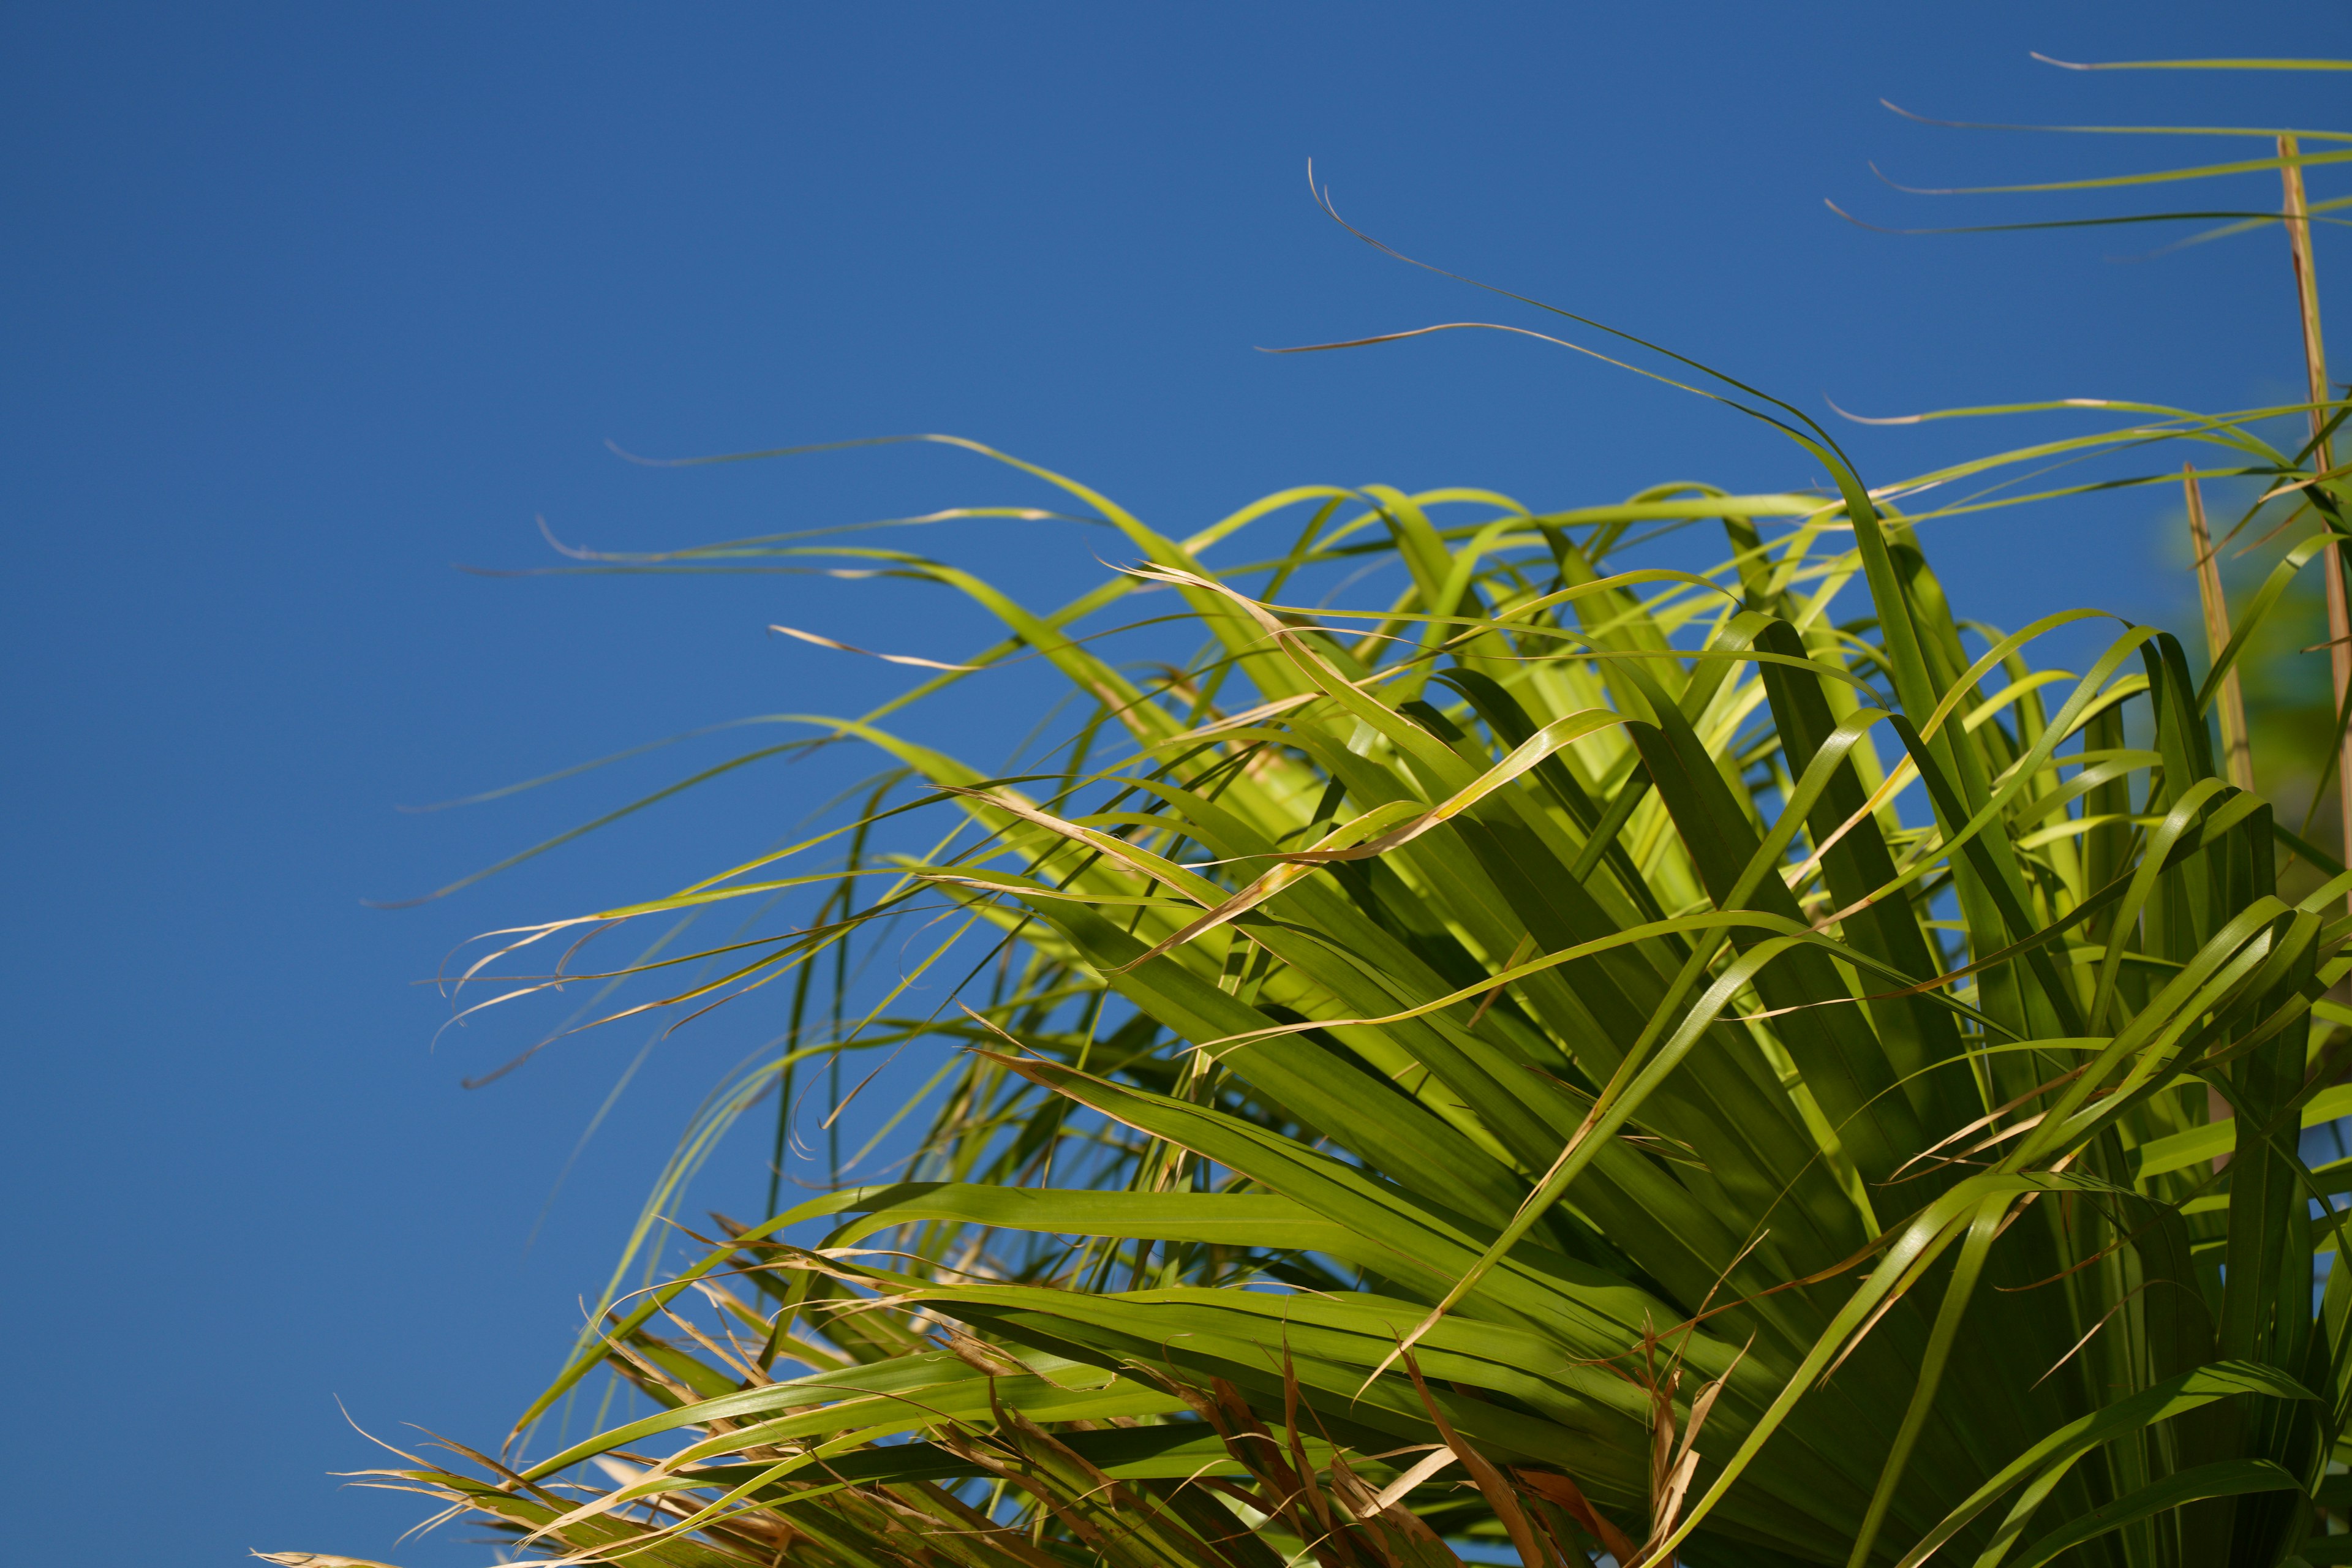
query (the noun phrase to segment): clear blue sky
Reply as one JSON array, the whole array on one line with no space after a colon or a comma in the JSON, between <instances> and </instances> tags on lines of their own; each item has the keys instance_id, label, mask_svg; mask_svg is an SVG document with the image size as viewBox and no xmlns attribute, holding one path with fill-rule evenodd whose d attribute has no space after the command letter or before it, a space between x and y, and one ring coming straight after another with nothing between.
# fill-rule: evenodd
<instances>
[{"instance_id":1,"label":"clear blue sky","mask_svg":"<svg viewBox=\"0 0 2352 1568\"><path fill-rule=\"evenodd\" d=\"M443 1006L417 980L472 932L648 889L773 837L830 785L822 769L760 773L434 907L385 913L360 901L420 892L719 752L693 750L465 813L396 814L695 725L780 708L852 711L898 683L895 671L762 636L772 620L945 658L982 639L968 613L899 587L783 579L479 578L450 563L541 564L533 520L604 548L656 546L1038 494L967 458L904 448L688 473L627 467L601 443L666 455L926 429L971 435L1082 477L1173 531L1291 482L1489 485L1550 506L1601 501L1668 478L1767 489L1812 479L1790 450L1701 405L1531 344L1470 336L1303 360L1251 350L1496 312L1496 302L1373 256L1309 205L1309 155L1349 216L1411 251L1664 339L1801 398L1874 411L2092 393L2220 406L2290 395L2298 362L2276 233L2133 264L2137 234L1897 239L1842 225L1822 198L1898 225L2028 215L1904 198L1869 173L1937 185L2125 167L2147 150L1923 128L1876 103L1967 119L2347 122L2339 79L2068 76L2026 58L2352 53L2352 13L2308 5L1773 5L1645 6L10 5L1 14L1 495L8 542L6 1268L11 1561L235 1562L249 1545L447 1564L484 1561L465 1532L395 1550L416 1500L341 1491L327 1474L375 1462L339 1414L488 1441L544 1379L695 1095L754 1042L755 1022L717 1024L659 1052L524 1251L556 1172L640 1037L589 1036L486 1090L457 1088L515 1043L491 1026L430 1040ZM1952 528L1930 540L1955 593L1999 621L2086 600L2147 616L2178 605L2159 537L2178 510L2140 498ZM1038 599L1097 574L1097 537L1045 526L928 543ZM1871 478L1895 479L1990 437L1944 430L1857 434ZM914 727L985 754L1022 719L974 696ZM2325 236L2320 266L2332 295L2352 253Z\"/></svg>"}]
</instances>

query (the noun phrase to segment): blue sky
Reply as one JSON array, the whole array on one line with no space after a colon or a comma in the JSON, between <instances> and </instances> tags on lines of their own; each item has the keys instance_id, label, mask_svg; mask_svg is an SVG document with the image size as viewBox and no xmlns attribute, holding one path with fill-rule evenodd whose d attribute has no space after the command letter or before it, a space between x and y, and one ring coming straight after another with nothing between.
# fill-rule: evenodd
<instances>
[{"instance_id":1,"label":"blue sky","mask_svg":"<svg viewBox=\"0 0 2352 1568\"><path fill-rule=\"evenodd\" d=\"M1705 5L1658 6L12 5L0 14L1 235L0 490L8 529L7 1138L11 1473L37 1479L8 1536L26 1562L140 1544L191 1564L296 1546L425 1565L484 1561L464 1534L394 1549L415 1500L341 1490L328 1474L375 1462L342 1416L490 1440L542 1382L695 1098L757 1035L730 1022L662 1047L551 1207L557 1173L642 1037L585 1037L483 1090L458 1089L516 1044L491 1026L433 1037L446 1007L420 980L474 932L644 891L766 843L840 781L822 768L756 772L436 905L381 911L722 752L705 743L465 812L397 813L743 713L860 710L901 683L898 671L764 636L772 621L945 659L983 640L973 613L903 584L467 575L551 561L533 522L601 548L647 548L1042 495L972 458L904 447L686 472L630 467L603 445L671 455L930 429L970 435L1082 478L1174 531L1291 482L1488 485L1542 506L1598 502L1670 478L1767 489L1813 479L1793 450L1701 404L1552 351L1486 334L1290 360L1253 350L1495 313L1497 302L1367 251L1308 202L1308 157L1348 216L1411 252L1662 339L1801 400L1872 412L2086 394L2221 407L2292 395L2298 358L2276 234L2147 261L2138 232L1901 239L1840 223L1822 199L1895 226L2038 216L2055 209L1938 205L1886 187L2041 178L2131 167L2147 149L1923 127L1878 106L1985 121L2343 121L2328 79L2074 76L2027 58L2352 52L2352 16L2288 5ZM2073 603L2175 615L2174 505L2146 496L1948 527L1927 541L1957 597L2008 624ZM1099 536L1039 523L925 542L1038 601L1098 576ZM920 713L925 738L986 754L1024 725L1017 681ZM1938 427L1855 433L1871 479L1892 479L1999 437ZM719 1198L745 1187L751 1155L713 1173Z\"/></svg>"}]
</instances>

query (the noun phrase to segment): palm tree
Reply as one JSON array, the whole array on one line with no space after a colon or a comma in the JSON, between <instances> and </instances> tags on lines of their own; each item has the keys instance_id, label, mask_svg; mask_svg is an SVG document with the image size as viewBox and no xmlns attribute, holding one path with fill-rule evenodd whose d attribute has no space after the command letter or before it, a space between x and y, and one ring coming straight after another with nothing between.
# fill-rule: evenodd
<instances>
[{"instance_id":1,"label":"palm tree","mask_svg":"<svg viewBox=\"0 0 2352 1568\"><path fill-rule=\"evenodd\" d=\"M1819 495L1664 485L1616 504L1538 511L1492 491L1299 487L1179 539L1081 484L971 442L931 437L1031 475L1125 537L1134 565L1050 612L915 553L777 538L583 567L651 572L830 554L955 585L1003 620L1005 638L875 713L815 727L888 753L850 822L669 894L508 934L535 952L627 921L803 899L803 919L731 940L711 976L681 987L669 952L612 973L661 984L641 1008L789 997L786 1047L719 1087L650 1205L635 1260L719 1134L772 1100L778 1172L813 1075L926 1042L940 1067L903 1182L841 1186L751 1224L714 1218L679 1272L608 1291L593 1329L517 1436L609 1369L651 1409L545 1455L408 1460L382 1478L496 1521L546 1561L932 1568L1449 1568L1465 1553L1563 1563L2208 1564L2352 1562L2343 1466L2352 1283L2330 1269L2352 1161L2313 1163L2298 1133L2349 1112L2345 867L2231 775L2234 668L2298 574L2315 563L2347 637L2332 431L2347 411L2324 377L2301 172L2352 136L2303 132L2266 156L2171 176L2280 170L2288 205L2226 218L2290 231L2312 381L2305 402L2222 414L2099 403L2126 423L1873 488L1823 426L1779 399L1633 339L1654 373L1780 431L1832 477ZM2081 674L2030 663L2073 611L2008 634L1956 615L1918 543L1926 520L2064 495L2013 483L2059 455L2137 465L2076 489L2180 482L2146 452L2171 441L2204 456L2189 478L2288 499L2305 534L2232 620L2210 574L2210 647L2126 623ZM975 769L888 727L904 704L1024 656L1050 662L1084 711L1060 752L1018 773ZM1643 540L1696 525L1722 531L1722 563L1688 573L1629 561ZM859 990L852 954L887 933L904 978ZM1189 632L1199 651L1143 665L1109 657L1121 631L1151 653ZM1408 584L1385 604L1341 591L1380 563ZM1109 618L1148 590L1177 607L1123 629ZM1287 523L1291 543L1227 564L1242 540ZM951 1005L918 1005L923 975L954 980Z\"/></svg>"}]
</instances>

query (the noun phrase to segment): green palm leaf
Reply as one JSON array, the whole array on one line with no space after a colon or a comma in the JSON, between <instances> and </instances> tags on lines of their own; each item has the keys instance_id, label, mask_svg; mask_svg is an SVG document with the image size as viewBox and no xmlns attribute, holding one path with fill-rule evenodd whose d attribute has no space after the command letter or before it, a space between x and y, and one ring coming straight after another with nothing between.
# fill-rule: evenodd
<instances>
[{"instance_id":1,"label":"green palm leaf","mask_svg":"<svg viewBox=\"0 0 2352 1568\"><path fill-rule=\"evenodd\" d=\"M880 569L961 593L1003 622L1004 640L961 661L891 653L936 673L864 716L775 716L887 753L891 768L852 823L658 896L504 935L522 949L622 922L820 895L812 918L705 946L706 975L670 984L676 953L613 972L661 991L627 1009L791 996L786 1047L713 1096L641 1235L733 1121L772 1092L787 1118L813 1064L921 1045L939 1069L906 1182L848 1186L709 1240L698 1262L613 1298L527 1428L606 1368L655 1406L529 1464L384 1472L570 1561L740 1563L1449 1568L1465 1541L1509 1547L1530 1568L1610 1550L1623 1563L2274 1563L2321 1560L2352 1384L2352 1283L2322 1267L2352 1171L2305 1163L2299 1133L2352 1110L2337 1075L2352 876L2282 885L2283 845L2328 863L2216 769L2208 710L2298 573L2334 570L2344 482L2326 454L2333 401L2215 416L2090 399L2069 406L2135 421L1873 488L1809 416L1659 350L1682 384L1780 428L1832 474L1822 495L1738 495L1691 483L1549 513L1488 492L1298 487L1175 539L1086 486L967 440L950 443L1046 485L1124 539L1136 563L1071 604L1045 611L946 561L791 535L578 570ZM2080 674L2028 663L2064 616L2008 637L1957 617L1919 544L1925 521L2056 495L2012 493L2051 461L2105 461L2097 488L2179 479L2142 453L2189 440L2301 505L2309 532L2247 605L2201 681L2169 633L2124 625ZM1047 661L1087 710L1055 761L992 773L902 734L906 707L1017 657ZM1727 556L1702 574L1625 563L1639 529L1719 526ZM2326 163L2283 155L2021 190L2186 179ZM849 955L889 933L907 978L853 998ZM1383 561L1408 584L1384 604L1310 594ZM1288 521L1296 542L1238 566L1203 558ZM959 1005L915 1012L911 986L936 967ZM2313 441L2284 451L2262 426L2309 414ZM1107 618L1147 590L1170 612L1121 626ZM1905 511L1962 480L1993 488Z\"/></svg>"}]
</instances>

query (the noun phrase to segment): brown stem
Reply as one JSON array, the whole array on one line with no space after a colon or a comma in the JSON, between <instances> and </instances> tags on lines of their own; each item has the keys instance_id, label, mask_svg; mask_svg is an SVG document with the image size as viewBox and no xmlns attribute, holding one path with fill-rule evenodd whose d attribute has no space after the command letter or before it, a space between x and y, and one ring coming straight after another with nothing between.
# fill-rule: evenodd
<instances>
[{"instance_id":1,"label":"brown stem","mask_svg":"<svg viewBox=\"0 0 2352 1568\"><path fill-rule=\"evenodd\" d=\"M2330 391L2326 374L2307 208L2295 137L2283 134L2278 140L2284 193L2283 212L2295 275L2312 432L2315 439L2314 472L2325 472L2334 467L2328 442L2323 437ZM2332 539L2326 550L2324 570L2329 621L2331 671L2337 712L2343 712L2352 683L2352 617L2347 604L2343 563L2338 546ZM2352 731L2343 738L2337 767L2340 826L2347 863L2352 863Z\"/></svg>"}]
</instances>

